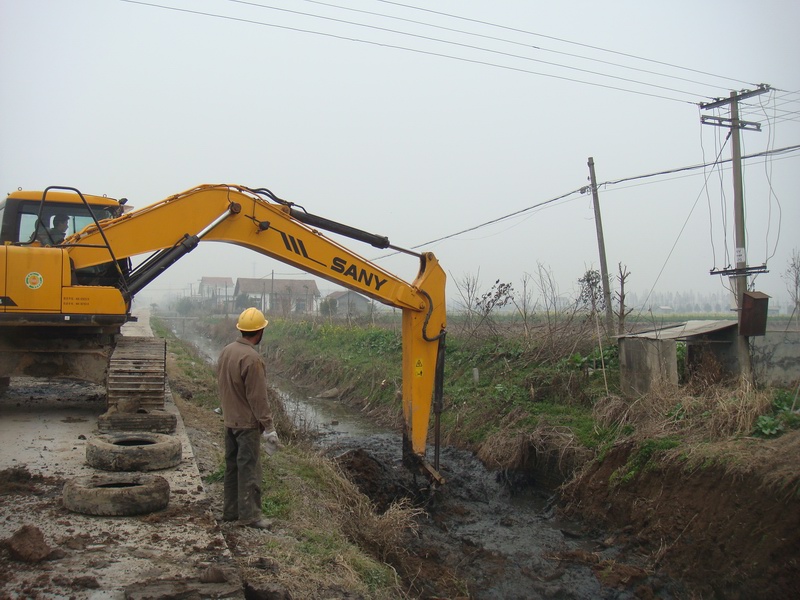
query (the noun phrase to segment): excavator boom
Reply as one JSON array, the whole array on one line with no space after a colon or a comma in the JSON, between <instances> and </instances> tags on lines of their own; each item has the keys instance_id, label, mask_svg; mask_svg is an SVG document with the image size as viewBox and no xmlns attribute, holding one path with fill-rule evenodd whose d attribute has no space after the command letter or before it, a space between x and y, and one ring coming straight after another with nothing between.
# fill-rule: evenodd
<instances>
[{"instance_id":1,"label":"excavator boom","mask_svg":"<svg viewBox=\"0 0 800 600\"><path fill-rule=\"evenodd\" d=\"M402 310L404 449L405 462L415 464L436 481L443 482L438 472L438 435L435 465L428 463L425 454L432 409L441 410L441 383L446 322L445 303L445 273L432 253L415 254L420 260L419 272L412 283L407 282L322 234L320 227L386 249L389 240L311 214L265 190L232 185L203 185L131 212L116 211L108 218L93 218L57 246L47 248L3 233L0 251L0 268L4 269L0 291L0 333L15 331L18 340L20 327L35 324L66 328L82 322L92 327L117 327L130 317L130 303L135 294L204 240L235 244L273 258ZM38 222L43 223L50 196L66 201L63 190L39 192ZM2 231L13 231L8 202L34 198L36 193L14 193L7 198ZM150 256L134 269L130 269L130 258L145 255ZM0 361L0 377L12 375L4 361ZM23 227L17 221L16 230L18 238ZM85 207L93 204L80 195Z\"/></svg>"}]
</instances>

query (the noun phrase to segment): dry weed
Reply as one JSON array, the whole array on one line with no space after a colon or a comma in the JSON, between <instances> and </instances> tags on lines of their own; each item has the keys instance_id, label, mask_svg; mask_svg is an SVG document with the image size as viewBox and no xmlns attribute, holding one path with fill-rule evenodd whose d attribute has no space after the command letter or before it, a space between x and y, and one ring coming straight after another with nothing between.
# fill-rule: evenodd
<instances>
[{"instance_id":1,"label":"dry weed","mask_svg":"<svg viewBox=\"0 0 800 600\"><path fill-rule=\"evenodd\" d=\"M528 450L527 435L521 431L518 425L520 421L528 416L527 412L520 408L516 408L503 417L497 430L488 436L478 448L477 456L489 469L506 469L519 467L525 463L528 457Z\"/></svg>"},{"instance_id":2,"label":"dry weed","mask_svg":"<svg viewBox=\"0 0 800 600\"><path fill-rule=\"evenodd\" d=\"M600 400L594 405L593 416L605 427L632 427L636 437L650 437L662 435L678 434L709 440L720 440L735 436L749 435L754 429L757 417L768 412L771 406L771 398L769 392L757 390L745 383L734 385L714 384L692 394L690 389L664 383L639 398L629 400L612 396Z\"/></svg>"},{"instance_id":3,"label":"dry weed","mask_svg":"<svg viewBox=\"0 0 800 600\"><path fill-rule=\"evenodd\" d=\"M547 423L546 419L541 419L532 431L526 430L518 424L529 416L527 412L518 408L506 415L500 424L499 429L489 436L480 446L477 453L478 458L490 468L501 469L516 469L528 466L532 456L539 458L557 455L559 464L568 453L585 451L570 428L561 426L553 426Z\"/></svg>"},{"instance_id":4,"label":"dry weed","mask_svg":"<svg viewBox=\"0 0 800 600\"><path fill-rule=\"evenodd\" d=\"M425 512L412 506L409 500L404 498L394 503L381 514L377 513L374 505L341 470L336 463L320 456L316 467L324 473L323 478L330 491L326 498L326 511L347 537L372 551L376 557L383 561L389 556L401 553L404 547L404 537L409 533L416 533L417 528L416 518Z\"/></svg>"},{"instance_id":5,"label":"dry weed","mask_svg":"<svg viewBox=\"0 0 800 600\"><path fill-rule=\"evenodd\" d=\"M680 454L676 453L670 456L671 460L680 461L682 467L690 470L707 468L713 466L723 469L729 477L736 478L750 476L756 481L760 480L763 488L771 493L788 497L800 495L800 470L797 465L796 457L800 454L800 430L795 430L773 439L742 437L701 444L686 444Z\"/></svg>"}]
</instances>

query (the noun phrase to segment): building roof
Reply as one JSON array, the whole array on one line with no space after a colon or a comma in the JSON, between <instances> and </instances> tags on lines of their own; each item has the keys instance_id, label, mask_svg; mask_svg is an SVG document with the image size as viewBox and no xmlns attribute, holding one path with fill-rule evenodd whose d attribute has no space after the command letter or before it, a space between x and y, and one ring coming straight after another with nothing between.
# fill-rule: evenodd
<instances>
[{"instance_id":1,"label":"building roof","mask_svg":"<svg viewBox=\"0 0 800 600\"><path fill-rule=\"evenodd\" d=\"M300 297L307 294L311 294L316 297L321 296L315 280L282 279L262 278L243 278L239 277L236 283L236 293L241 294L269 294L274 292L276 294L284 294L288 293L293 296Z\"/></svg>"},{"instance_id":2,"label":"building roof","mask_svg":"<svg viewBox=\"0 0 800 600\"><path fill-rule=\"evenodd\" d=\"M620 338L638 338L658 340L684 340L692 337L732 328L737 326L737 322L730 320L695 320L681 323L670 324L662 328L618 336Z\"/></svg>"},{"instance_id":3,"label":"building roof","mask_svg":"<svg viewBox=\"0 0 800 600\"><path fill-rule=\"evenodd\" d=\"M334 292L325 297L328 299L337 300L343 297L350 295L358 299L368 302L368 298L358 293L351 290L346 290L344 291L340 291Z\"/></svg>"},{"instance_id":4,"label":"building roof","mask_svg":"<svg viewBox=\"0 0 800 600\"><path fill-rule=\"evenodd\" d=\"M200 284L203 285L213 287L218 287L233 286L233 279L230 277L205 277L205 276L201 278Z\"/></svg>"}]
</instances>

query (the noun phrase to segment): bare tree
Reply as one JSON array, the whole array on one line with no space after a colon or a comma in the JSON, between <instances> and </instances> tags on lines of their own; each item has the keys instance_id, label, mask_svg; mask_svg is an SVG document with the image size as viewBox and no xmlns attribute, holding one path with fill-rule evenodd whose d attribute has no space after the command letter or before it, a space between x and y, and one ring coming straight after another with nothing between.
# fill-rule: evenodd
<instances>
[{"instance_id":1,"label":"bare tree","mask_svg":"<svg viewBox=\"0 0 800 600\"><path fill-rule=\"evenodd\" d=\"M540 313L544 321L544 331L541 339L537 340L537 358L547 360L557 360L572 353L579 340L585 338L587 327L587 320L577 323L575 318L578 313L578 302L562 302L552 271L539 263L537 274L537 286L539 290L540 302L542 309Z\"/></svg>"},{"instance_id":2,"label":"bare tree","mask_svg":"<svg viewBox=\"0 0 800 600\"><path fill-rule=\"evenodd\" d=\"M472 331L475 318L475 307L479 293L479 281L480 271L479 269L476 275L464 274L460 280L453 278L455 284L461 298L461 307L464 313L463 331Z\"/></svg>"},{"instance_id":3,"label":"bare tree","mask_svg":"<svg viewBox=\"0 0 800 600\"><path fill-rule=\"evenodd\" d=\"M484 328L493 334L497 333L496 324L492 318L492 314L498 309L507 305L513 300L513 286L496 280L489 292L481 293L479 285L479 274L474 276L466 274L461 280L454 282L462 299L462 306L464 310L464 319L462 331L470 338L478 334L480 329Z\"/></svg>"},{"instance_id":4,"label":"bare tree","mask_svg":"<svg viewBox=\"0 0 800 600\"><path fill-rule=\"evenodd\" d=\"M532 275L526 272L523 275L521 282L522 289L513 296L512 301L518 313L522 319L525 339L529 340L531 336L532 318L535 312L536 306L532 299L533 295L533 288Z\"/></svg>"},{"instance_id":5,"label":"bare tree","mask_svg":"<svg viewBox=\"0 0 800 600\"><path fill-rule=\"evenodd\" d=\"M790 318L790 323L792 318L796 316L800 319L800 251L794 248L787 267L782 276L786 283L787 290L789 294L792 305L792 312Z\"/></svg>"},{"instance_id":6,"label":"bare tree","mask_svg":"<svg viewBox=\"0 0 800 600\"><path fill-rule=\"evenodd\" d=\"M624 335L625 331L625 319L633 310L633 308L626 308L625 300L626 298L625 291L625 287L627 280L631 273L627 270L627 266L623 267L622 263L618 263L618 273L617 278L620 288L615 294L617 301L618 335Z\"/></svg>"}]
</instances>

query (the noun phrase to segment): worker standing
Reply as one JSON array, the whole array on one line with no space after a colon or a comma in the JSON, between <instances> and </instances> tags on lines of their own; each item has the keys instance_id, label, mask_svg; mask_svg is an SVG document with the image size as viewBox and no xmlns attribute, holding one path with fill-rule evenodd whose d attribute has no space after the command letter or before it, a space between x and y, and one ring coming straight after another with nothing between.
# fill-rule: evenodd
<instances>
[{"instance_id":1,"label":"worker standing","mask_svg":"<svg viewBox=\"0 0 800 600\"><path fill-rule=\"evenodd\" d=\"M248 308L239 315L237 327L241 332L241 337L224 348L218 360L217 370L219 391L225 427L225 464L223 520L230 521L237 520L244 525L264 529L270 526L270 522L262 518L262 465L259 440L264 439L268 447L274 448L279 446L267 397L267 383L264 364L256 349L263 336L264 329L268 323L261 311L255 308Z\"/></svg>"}]
</instances>

